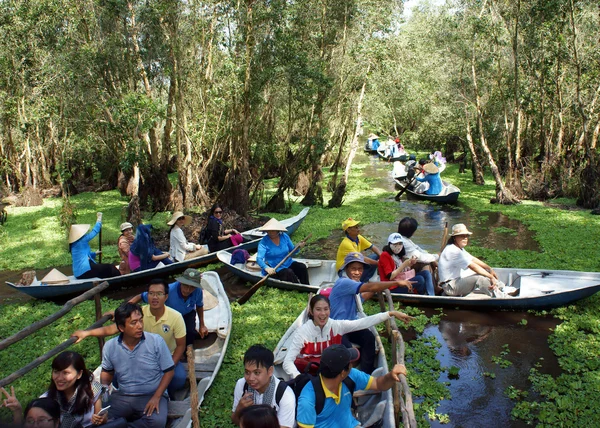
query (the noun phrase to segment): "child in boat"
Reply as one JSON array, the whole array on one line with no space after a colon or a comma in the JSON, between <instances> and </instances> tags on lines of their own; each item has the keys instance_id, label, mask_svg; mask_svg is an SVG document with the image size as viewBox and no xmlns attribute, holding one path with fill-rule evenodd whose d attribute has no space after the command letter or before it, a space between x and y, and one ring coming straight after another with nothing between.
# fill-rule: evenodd
<instances>
[{"instance_id":1,"label":"child in boat","mask_svg":"<svg viewBox=\"0 0 600 428\"><path fill-rule=\"evenodd\" d=\"M274 366L274 357L273 352L262 345L257 344L250 347L244 355L244 377L237 381L234 391L234 398L231 418L233 423L240 426L240 417L245 408L258 404L266 404L275 408L280 427L292 428L295 424L295 417L296 401L294 393L285 383L273 376Z\"/></svg>"},{"instance_id":2,"label":"child in boat","mask_svg":"<svg viewBox=\"0 0 600 428\"><path fill-rule=\"evenodd\" d=\"M354 320L336 320L330 318L330 302L328 298L320 293L311 298L309 304L308 319L295 333L291 345L288 349L283 364L283 370L292 377L298 376L310 362L319 362L324 349L333 344L341 344L343 335L354 331L366 329L394 317L404 322L408 322L411 318L405 314L397 311L386 312Z\"/></svg>"}]
</instances>

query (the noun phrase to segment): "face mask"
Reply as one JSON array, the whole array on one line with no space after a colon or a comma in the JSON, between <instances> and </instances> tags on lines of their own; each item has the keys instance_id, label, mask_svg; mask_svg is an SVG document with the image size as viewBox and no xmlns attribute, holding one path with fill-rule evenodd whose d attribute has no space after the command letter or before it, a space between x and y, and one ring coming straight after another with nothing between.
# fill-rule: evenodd
<instances>
[{"instance_id":1,"label":"face mask","mask_svg":"<svg viewBox=\"0 0 600 428\"><path fill-rule=\"evenodd\" d=\"M390 247L392 251L394 254L398 254L402 250L403 246L403 244L399 243L395 244L390 244Z\"/></svg>"}]
</instances>

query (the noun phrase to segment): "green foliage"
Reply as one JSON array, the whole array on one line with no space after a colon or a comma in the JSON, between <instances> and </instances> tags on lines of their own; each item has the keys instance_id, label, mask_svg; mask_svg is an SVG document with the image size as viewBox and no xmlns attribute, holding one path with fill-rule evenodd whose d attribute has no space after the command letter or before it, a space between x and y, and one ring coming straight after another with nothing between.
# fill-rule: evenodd
<instances>
[{"instance_id":1,"label":"green foliage","mask_svg":"<svg viewBox=\"0 0 600 428\"><path fill-rule=\"evenodd\" d=\"M71 225L76 224L77 214L77 207L73 204L71 202L69 197L65 197L62 204L58 218L59 218L59 223L62 228L67 231L70 230Z\"/></svg>"}]
</instances>

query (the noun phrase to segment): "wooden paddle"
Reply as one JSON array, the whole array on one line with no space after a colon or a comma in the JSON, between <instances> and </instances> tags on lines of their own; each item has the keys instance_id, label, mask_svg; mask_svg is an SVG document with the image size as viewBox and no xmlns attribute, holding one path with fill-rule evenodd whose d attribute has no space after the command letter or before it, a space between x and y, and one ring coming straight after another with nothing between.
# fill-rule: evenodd
<instances>
[{"instance_id":1,"label":"wooden paddle","mask_svg":"<svg viewBox=\"0 0 600 428\"><path fill-rule=\"evenodd\" d=\"M399 201L401 196L407 189L415 180L418 174L415 174L411 180L405 186L395 197L395 201Z\"/></svg>"},{"instance_id":2,"label":"wooden paddle","mask_svg":"<svg viewBox=\"0 0 600 428\"><path fill-rule=\"evenodd\" d=\"M271 275L272 274L268 274L258 282L251 287L244 295L237 300L237 303L241 305L247 302L256 292ZM275 271L290 257L299 249L301 245L305 244L308 239L313 235L310 232L302 241L275 266Z\"/></svg>"},{"instance_id":3,"label":"wooden paddle","mask_svg":"<svg viewBox=\"0 0 600 428\"><path fill-rule=\"evenodd\" d=\"M445 222L444 230L443 232L441 244L440 254L444 249L446 245L448 232L448 222Z\"/></svg>"},{"instance_id":4,"label":"wooden paddle","mask_svg":"<svg viewBox=\"0 0 600 428\"><path fill-rule=\"evenodd\" d=\"M99 263L102 263L102 228L101 228L98 235L99 241L99 254L98 259Z\"/></svg>"}]
</instances>

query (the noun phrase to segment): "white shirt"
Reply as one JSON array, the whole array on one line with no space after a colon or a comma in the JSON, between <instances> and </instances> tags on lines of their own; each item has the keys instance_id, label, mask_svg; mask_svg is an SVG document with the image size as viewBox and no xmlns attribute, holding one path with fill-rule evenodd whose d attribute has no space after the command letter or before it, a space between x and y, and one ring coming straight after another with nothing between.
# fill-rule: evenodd
<instances>
[{"instance_id":1,"label":"white shirt","mask_svg":"<svg viewBox=\"0 0 600 428\"><path fill-rule=\"evenodd\" d=\"M254 404L269 404L275 408L280 426L289 427L294 427L295 423L295 419L296 401L294 393L291 388L287 387L280 401L279 405L276 404L276 400L275 393L273 395L272 403L263 403L263 394L256 394L256 399ZM234 391L234 397L232 411L234 413L243 394L244 385L246 382L244 378L242 378L237 381ZM275 390L276 392L280 379L275 378Z\"/></svg>"},{"instance_id":2,"label":"white shirt","mask_svg":"<svg viewBox=\"0 0 600 428\"><path fill-rule=\"evenodd\" d=\"M439 257L437 254L431 254L424 250L413 242L411 239L405 237L404 236L402 240L406 254L405 256L409 258L416 255L417 262L422 263L428 264L432 262L437 261Z\"/></svg>"},{"instance_id":3,"label":"white shirt","mask_svg":"<svg viewBox=\"0 0 600 428\"><path fill-rule=\"evenodd\" d=\"M195 244L191 243L188 243L182 230L178 226L174 226L170 234L170 245L169 254L173 257L179 262L185 260L185 256L187 252L191 252L195 250Z\"/></svg>"},{"instance_id":4,"label":"white shirt","mask_svg":"<svg viewBox=\"0 0 600 428\"><path fill-rule=\"evenodd\" d=\"M471 263L473 258L465 249L459 249L455 244L450 244L445 247L439 258L438 270L438 274L440 282L445 282L453 279L457 279L468 275L473 273L468 267ZM463 270L468 270L468 272L463 272Z\"/></svg>"}]
</instances>

